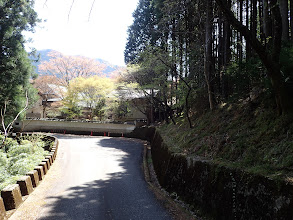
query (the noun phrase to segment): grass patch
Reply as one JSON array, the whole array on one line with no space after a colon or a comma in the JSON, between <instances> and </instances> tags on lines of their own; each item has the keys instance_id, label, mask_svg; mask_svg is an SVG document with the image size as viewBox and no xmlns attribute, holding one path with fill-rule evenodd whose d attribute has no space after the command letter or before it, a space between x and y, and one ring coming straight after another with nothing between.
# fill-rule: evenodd
<instances>
[{"instance_id":1,"label":"grass patch","mask_svg":"<svg viewBox=\"0 0 293 220\"><path fill-rule=\"evenodd\" d=\"M44 150L47 145L52 146L53 142L46 142L41 140L43 136L39 135L33 135L16 140L11 138L7 139L4 146L0 150L0 190L1 190L10 184L14 184L20 176L25 175L29 171L33 170L35 166L39 164L49 152ZM3 136L0 136L0 139L3 139Z\"/></svg>"},{"instance_id":2,"label":"grass patch","mask_svg":"<svg viewBox=\"0 0 293 220\"><path fill-rule=\"evenodd\" d=\"M278 116L272 107L262 103L243 102L243 100L235 104L226 105L222 107L193 118L194 127L190 129L187 122L181 119L177 121L176 125L170 124L161 125L158 129L166 143L172 152L177 153L182 153L189 156L200 156L226 166L242 169L253 173L260 174L272 177L293 179L293 126L292 117L286 116Z\"/></svg>"}]
</instances>

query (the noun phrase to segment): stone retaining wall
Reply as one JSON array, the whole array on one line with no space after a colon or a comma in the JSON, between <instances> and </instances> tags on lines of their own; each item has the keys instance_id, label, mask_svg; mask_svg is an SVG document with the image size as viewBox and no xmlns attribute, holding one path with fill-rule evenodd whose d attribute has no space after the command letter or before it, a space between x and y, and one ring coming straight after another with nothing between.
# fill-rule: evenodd
<instances>
[{"instance_id":1,"label":"stone retaining wall","mask_svg":"<svg viewBox=\"0 0 293 220\"><path fill-rule=\"evenodd\" d=\"M33 190L33 188L37 187L39 183L43 178L44 173L44 169L48 169L55 160L57 154L58 146L58 140L51 136L46 136L46 139L54 140L54 145L49 155L44 158L45 162L36 167L35 170L28 172L26 176L19 178L16 184L10 185L6 187L1 191L0 202L0 220L6 220L7 218L6 211L15 209L19 207L23 201L23 196L29 195Z\"/></svg>"},{"instance_id":2,"label":"stone retaining wall","mask_svg":"<svg viewBox=\"0 0 293 220\"><path fill-rule=\"evenodd\" d=\"M234 219L285 219L293 219L293 185L284 181L273 180L263 176L250 174L240 170L224 167L216 164L211 161L192 158L183 155L171 153L158 132L153 128L149 129L143 128L141 129L136 129L133 135L138 134L137 137L143 136L145 139L151 141L151 148L153 164L160 184L170 193L171 193L197 209L201 210L204 215L216 219L221 219L225 220Z\"/></svg>"},{"instance_id":3,"label":"stone retaining wall","mask_svg":"<svg viewBox=\"0 0 293 220\"><path fill-rule=\"evenodd\" d=\"M27 132L31 132L35 131L38 132L65 133L91 135L95 134L96 135L104 135L105 132L107 136L110 133L119 133L121 136L121 133L129 133L133 131L136 125L132 124L126 124L104 123L93 123L89 122L69 121L60 121L38 120L24 120L13 126L16 131Z\"/></svg>"}]
</instances>

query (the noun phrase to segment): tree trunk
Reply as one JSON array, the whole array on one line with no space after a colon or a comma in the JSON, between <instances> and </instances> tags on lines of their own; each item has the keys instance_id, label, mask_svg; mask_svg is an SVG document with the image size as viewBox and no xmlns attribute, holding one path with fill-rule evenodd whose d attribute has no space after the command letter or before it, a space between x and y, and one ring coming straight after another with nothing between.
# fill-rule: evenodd
<instances>
[{"instance_id":1,"label":"tree trunk","mask_svg":"<svg viewBox=\"0 0 293 220\"><path fill-rule=\"evenodd\" d=\"M194 128L193 127L189 114L189 111L190 109L188 100L192 89L191 87L188 87L188 91L185 98L185 107L186 115L189 125L190 128Z\"/></svg>"},{"instance_id":2,"label":"tree trunk","mask_svg":"<svg viewBox=\"0 0 293 220\"><path fill-rule=\"evenodd\" d=\"M290 34L291 39L290 39L292 43L293 41L293 1L291 0L290 3L290 30L291 36Z\"/></svg>"},{"instance_id":3,"label":"tree trunk","mask_svg":"<svg viewBox=\"0 0 293 220\"><path fill-rule=\"evenodd\" d=\"M218 47L218 69L219 73L223 68L224 64L224 34L223 36L224 26L223 16L221 12L217 12L219 13L218 26L218 42L219 40Z\"/></svg>"},{"instance_id":4,"label":"tree trunk","mask_svg":"<svg viewBox=\"0 0 293 220\"><path fill-rule=\"evenodd\" d=\"M260 31L260 38L262 42L265 42L264 26L263 13L264 9L263 11L263 1L259 1L259 10L258 15L259 19L258 17L260 29L259 33Z\"/></svg>"},{"instance_id":5,"label":"tree trunk","mask_svg":"<svg viewBox=\"0 0 293 220\"><path fill-rule=\"evenodd\" d=\"M267 40L267 38L272 36L272 21L270 15L269 17L269 13L268 0L263 0L263 21L265 37Z\"/></svg>"},{"instance_id":6,"label":"tree trunk","mask_svg":"<svg viewBox=\"0 0 293 220\"><path fill-rule=\"evenodd\" d=\"M239 31L237 34L237 47L238 57L238 61L241 65L243 56L242 52L243 48L242 47L242 35ZM243 7L243 3L244 2L240 1L237 6L238 6L239 12L239 19L241 24L243 24L243 13L242 11Z\"/></svg>"},{"instance_id":7,"label":"tree trunk","mask_svg":"<svg viewBox=\"0 0 293 220\"><path fill-rule=\"evenodd\" d=\"M42 100L43 112L43 118L46 118L46 111L48 104L48 99L45 94L45 100Z\"/></svg>"},{"instance_id":8,"label":"tree trunk","mask_svg":"<svg viewBox=\"0 0 293 220\"><path fill-rule=\"evenodd\" d=\"M250 29L254 37L257 37L257 0L251 0L251 20L250 18L251 25Z\"/></svg>"},{"instance_id":9,"label":"tree trunk","mask_svg":"<svg viewBox=\"0 0 293 220\"><path fill-rule=\"evenodd\" d=\"M230 50L231 42L231 30L229 22L225 19L224 24L223 36L224 40L224 55L223 53L224 58L224 62L223 62L225 66L229 64L231 56L231 48Z\"/></svg>"},{"instance_id":10,"label":"tree trunk","mask_svg":"<svg viewBox=\"0 0 293 220\"><path fill-rule=\"evenodd\" d=\"M227 71L225 71L230 62L231 56L231 48L230 50L231 42L231 28L229 23L226 18L225 16L223 19L224 20L223 29L223 61L224 71L222 71L220 72L221 90L222 95L225 100L228 96L228 83L226 79L225 72ZM229 0L227 5L231 5L231 0Z\"/></svg>"},{"instance_id":11,"label":"tree trunk","mask_svg":"<svg viewBox=\"0 0 293 220\"><path fill-rule=\"evenodd\" d=\"M284 114L288 113L292 111L292 107L291 101L285 87L285 83L280 70L279 55L280 57L282 31L280 10L277 3L277 0L270 0L270 6L275 23L274 28L274 33L272 45L270 48L266 48L247 27L242 25L235 17L232 11L227 5L225 0L215 0L231 24L235 29L242 33L246 40L250 42L253 48L256 52L260 58L267 71L272 84L274 90L277 107L279 114Z\"/></svg>"},{"instance_id":12,"label":"tree trunk","mask_svg":"<svg viewBox=\"0 0 293 220\"><path fill-rule=\"evenodd\" d=\"M212 6L212 0L207 0L206 3L207 8L206 15L206 26L205 45L205 71L204 69L205 74L205 78L207 86L208 92L209 101L210 109L213 110L214 108L214 102L212 84L211 82L213 74L213 70L214 70L213 66L212 47L213 40L212 31L213 27Z\"/></svg>"},{"instance_id":13,"label":"tree trunk","mask_svg":"<svg viewBox=\"0 0 293 220\"><path fill-rule=\"evenodd\" d=\"M249 27L250 17L248 16L252 13L251 12L249 5L250 0L246 0L246 27ZM250 59L252 55L251 46L249 42L250 41L246 41L246 60L249 60ZM230 7L232 6L227 6Z\"/></svg>"},{"instance_id":14,"label":"tree trunk","mask_svg":"<svg viewBox=\"0 0 293 220\"><path fill-rule=\"evenodd\" d=\"M280 9L282 20L282 40L284 41L288 41L289 39L289 28L288 11L288 0L279 0Z\"/></svg>"}]
</instances>

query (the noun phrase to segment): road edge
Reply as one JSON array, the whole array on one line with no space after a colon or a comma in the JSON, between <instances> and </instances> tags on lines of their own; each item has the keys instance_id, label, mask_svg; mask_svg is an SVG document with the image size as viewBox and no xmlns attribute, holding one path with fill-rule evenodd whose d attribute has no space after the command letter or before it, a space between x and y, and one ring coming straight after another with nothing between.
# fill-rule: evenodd
<instances>
[{"instance_id":1,"label":"road edge","mask_svg":"<svg viewBox=\"0 0 293 220\"><path fill-rule=\"evenodd\" d=\"M198 220L202 219L194 215L191 211L186 208L184 204L180 201L175 201L170 194L163 189L160 185L156 176L156 174L153 166L151 152L151 147L150 145L146 140L144 144L143 157L143 170L146 182L148 183L149 187L151 190L155 195L158 200L168 211L174 220Z\"/></svg>"}]
</instances>

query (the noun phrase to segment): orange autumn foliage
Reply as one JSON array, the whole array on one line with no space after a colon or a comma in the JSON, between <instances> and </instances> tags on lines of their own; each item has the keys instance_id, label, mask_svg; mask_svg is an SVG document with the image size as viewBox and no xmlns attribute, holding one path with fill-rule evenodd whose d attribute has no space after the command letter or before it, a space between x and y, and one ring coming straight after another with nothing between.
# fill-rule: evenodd
<instances>
[{"instance_id":1,"label":"orange autumn foliage","mask_svg":"<svg viewBox=\"0 0 293 220\"><path fill-rule=\"evenodd\" d=\"M52 51L47 55L52 58L48 61L42 62L39 66L39 70L42 75L46 75L55 76L57 80L59 85L66 87L68 87L70 80L79 77L85 77L85 78L96 75L102 76L103 71L106 67L106 65L99 62L93 59L85 57L79 56L68 56L56 51Z\"/></svg>"}]
</instances>

